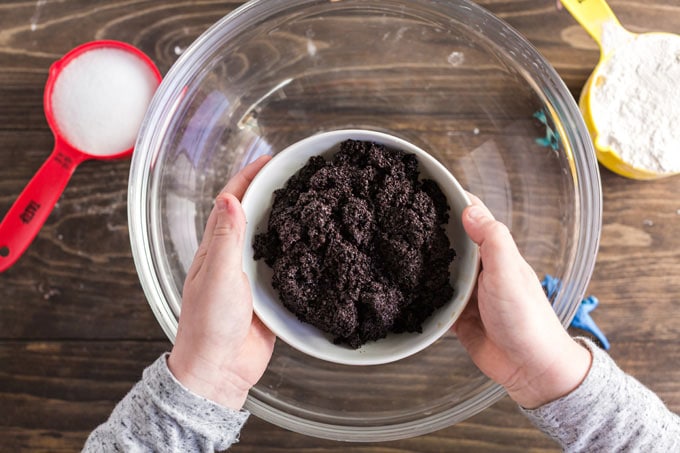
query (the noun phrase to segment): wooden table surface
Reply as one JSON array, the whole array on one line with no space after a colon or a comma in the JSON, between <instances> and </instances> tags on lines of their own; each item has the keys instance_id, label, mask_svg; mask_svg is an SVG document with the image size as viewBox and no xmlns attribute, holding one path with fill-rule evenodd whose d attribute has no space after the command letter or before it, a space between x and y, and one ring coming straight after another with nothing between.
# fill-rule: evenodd
<instances>
[{"instance_id":1,"label":"wooden table surface","mask_svg":"<svg viewBox=\"0 0 680 453\"><path fill-rule=\"evenodd\" d=\"M139 378L143 368L171 346L153 316L139 284L130 250L127 222L127 181L130 161L87 162L78 169L42 231L18 263L0 276L0 451L78 451L91 430L106 419L114 406ZM17 0L0 2L0 216L4 214L51 150L54 141L43 116L42 95L49 65L73 47L85 41L110 38L131 42L150 55L164 74L177 57L205 28L241 3L233 1L153 1ZM601 169L604 209L601 246L589 291L602 301L593 316L612 342L611 354L621 367L658 393L674 412L680 411L680 309L680 177L651 182L634 182ZM558 451L556 445L531 426L507 397L490 408L458 425L416 438L377 444L344 444L298 435L252 417L233 452L326 451L350 452L527 451ZM556 68L576 97L597 60L598 48L566 11L558 11L554 0L483 0L481 4L522 32ZM676 0L610 0L622 23L634 31L680 31L680 3Z\"/></svg>"}]
</instances>

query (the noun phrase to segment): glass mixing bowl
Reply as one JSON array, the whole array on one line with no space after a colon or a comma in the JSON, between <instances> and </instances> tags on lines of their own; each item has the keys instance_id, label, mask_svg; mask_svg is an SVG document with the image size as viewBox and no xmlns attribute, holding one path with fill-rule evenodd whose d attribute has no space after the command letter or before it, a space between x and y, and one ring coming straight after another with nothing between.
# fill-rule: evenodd
<instances>
[{"instance_id":1,"label":"glass mixing bowl","mask_svg":"<svg viewBox=\"0 0 680 453\"><path fill-rule=\"evenodd\" d=\"M592 145L574 100L552 67L514 29L475 4L462 0L256 0L242 6L215 24L185 51L163 80L143 124L133 157L129 188L129 220L133 254L144 291L159 323L172 341L175 336L184 278L198 245L215 196L234 173L262 154L273 154L317 132L352 128L382 131L414 143L444 164L467 190L478 195L510 229L520 249L539 275L552 274L564 282L551 303L564 325L569 324L586 289L595 260L601 225L601 187ZM375 366L345 366L314 359L278 342L267 372L251 392L245 406L261 419L304 434L345 441L393 440L428 433L468 418L499 400L505 393L476 368L452 332L419 353L394 363Z\"/></svg>"}]
</instances>

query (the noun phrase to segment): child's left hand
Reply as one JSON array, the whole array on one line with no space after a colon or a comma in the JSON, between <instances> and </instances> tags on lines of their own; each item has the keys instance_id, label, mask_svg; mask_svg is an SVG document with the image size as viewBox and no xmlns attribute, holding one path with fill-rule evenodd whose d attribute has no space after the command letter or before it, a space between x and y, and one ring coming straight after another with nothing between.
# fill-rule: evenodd
<instances>
[{"instance_id":1,"label":"child's left hand","mask_svg":"<svg viewBox=\"0 0 680 453\"><path fill-rule=\"evenodd\" d=\"M208 219L204 236L189 271L184 285L182 307L175 344L168 360L168 366L175 377L188 389L223 406L238 410L243 406L249 390L261 377L271 358L275 337L253 313L251 292L248 280L242 269L243 238L246 220L239 200L256 174L270 158L262 157L247 166L231 179L217 198L213 209Z\"/></svg>"}]
</instances>

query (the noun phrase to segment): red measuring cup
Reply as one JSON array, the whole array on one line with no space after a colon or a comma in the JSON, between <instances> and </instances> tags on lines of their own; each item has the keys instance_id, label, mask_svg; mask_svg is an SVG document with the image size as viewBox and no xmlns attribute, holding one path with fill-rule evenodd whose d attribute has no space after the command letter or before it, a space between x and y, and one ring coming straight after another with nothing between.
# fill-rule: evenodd
<instances>
[{"instance_id":1,"label":"red measuring cup","mask_svg":"<svg viewBox=\"0 0 680 453\"><path fill-rule=\"evenodd\" d=\"M11 267L26 250L48 217L64 190L71 176L79 164L88 159L102 159L106 160L126 157L132 154L133 148L119 150L105 154L99 153L94 154L73 145L64 135L55 116L52 101L52 97L55 84L63 70L78 57L88 52L105 48L121 50L134 56L144 63L157 82L156 86L161 82L161 74L149 57L133 46L122 42L109 40L100 40L87 43L77 47L51 65L44 93L44 110L48 124L53 133L55 142L53 151L24 189L11 207L0 225L0 273Z\"/></svg>"}]
</instances>

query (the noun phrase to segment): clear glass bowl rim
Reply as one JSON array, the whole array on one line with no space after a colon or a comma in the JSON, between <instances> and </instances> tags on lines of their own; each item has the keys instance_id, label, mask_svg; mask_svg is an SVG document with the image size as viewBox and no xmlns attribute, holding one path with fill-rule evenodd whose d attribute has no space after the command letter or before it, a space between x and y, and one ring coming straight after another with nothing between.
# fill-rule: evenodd
<instances>
[{"instance_id":1,"label":"clear glass bowl rim","mask_svg":"<svg viewBox=\"0 0 680 453\"><path fill-rule=\"evenodd\" d=\"M534 46L508 24L478 5L467 0L440 1L432 0L415 0L440 11L464 11L468 28L506 54L512 49L515 68L530 74L538 86L532 87L553 113L563 121L564 127L560 132L573 160L574 180L579 206L576 228L578 240L574 262L566 271L566 278L571 284L562 286L553 301L553 307L565 328L569 325L579 305L572 302L583 298L592 274L599 245L602 217L602 201L600 177L593 146L576 102L560 77ZM194 41L169 70L152 101L140 130L132 160L128 189L128 218L132 253L141 285L151 308L166 335L173 343L177 327L177 319L165 299L149 238L151 228L148 191L151 181L151 171L155 166L163 139L169 128L171 114L181 100L181 91L195 73L195 68L202 68L215 49L219 48L224 30L238 30L289 8L328 3L328 0L251 0L222 18ZM491 406L505 395L503 388L494 384L479 394L473 405L464 408L456 407L412 421L384 426L352 426L325 424L291 415L249 396L245 407L258 417L284 428L306 435L334 440L364 442L386 441L418 436L442 429L464 420Z\"/></svg>"}]
</instances>

